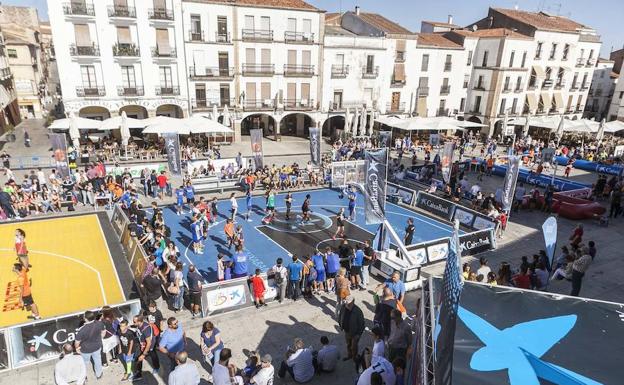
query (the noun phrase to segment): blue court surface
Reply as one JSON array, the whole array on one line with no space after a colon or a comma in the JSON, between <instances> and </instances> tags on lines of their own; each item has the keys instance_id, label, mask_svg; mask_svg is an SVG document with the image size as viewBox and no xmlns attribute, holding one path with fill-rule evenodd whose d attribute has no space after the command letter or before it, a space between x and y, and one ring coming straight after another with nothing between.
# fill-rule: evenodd
<instances>
[{"instance_id":1,"label":"blue court surface","mask_svg":"<svg viewBox=\"0 0 624 385\"><path fill-rule=\"evenodd\" d=\"M345 207L345 215L348 215L348 200L339 191L328 189L293 192L292 214L288 221L285 217L285 193L279 193L276 197L276 218L270 225L263 224L262 220L265 216L266 201L264 195L253 196L249 222L244 218L247 211L246 197L238 198L238 212L235 225L242 225L244 237L244 250L249 256L249 273L253 273L257 267L264 272L274 265L277 258L282 257L286 262L290 261L290 255L311 255L316 248L323 250L328 246L337 247L340 242L331 240L336 230L336 215L341 207ZM190 228L191 218L188 207L184 208L184 214L178 216L172 206L164 208L163 213L166 225L171 228L171 237L180 251L180 259L186 266L193 263L208 282L217 281L216 262L218 253L223 253L227 259L233 255L234 247L229 251L223 230L226 220L230 215L231 204L227 199L218 202L219 217L215 223L210 225L203 254L193 253ZM415 233L412 244L451 236L452 227L406 208L386 202L386 217L400 237L404 237L408 218L414 218ZM372 240L379 225L366 225L364 217L364 198L359 193L356 200L356 221L346 223L344 232L353 246L367 239ZM311 195L311 220L305 223L301 223L301 206L307 193Z\"/></svg>"}]
</instances>

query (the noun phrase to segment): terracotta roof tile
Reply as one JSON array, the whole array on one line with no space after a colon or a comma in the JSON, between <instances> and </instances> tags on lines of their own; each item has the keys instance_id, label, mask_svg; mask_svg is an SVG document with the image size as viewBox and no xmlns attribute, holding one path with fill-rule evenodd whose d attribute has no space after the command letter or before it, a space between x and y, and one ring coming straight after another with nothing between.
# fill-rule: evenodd
<instances>
[{"instance_id":1,"label":"terracotta roof tile","mask_svg":"<svg viewBox=\"0 0 624 385\"><path fill-rule=\"evenodd\" d=\"M249 6L273 8L293 9L310 10L318 10L317 8L309 4L302 0L185 0L185 1L201 3L219 3L233 5Z\"/></svg>"},{"instance_id":2,"label":"terracotta roof tile","mask_svg":"<svg viewBox=\"0 0 624 385\"><path fill-rule=\"evenodd\" d=\"M494 28L492 29L483 29L474 31L470 30L456 30L452 31L452 32L468 37L477 37L481 38L496 37L504 37L518 39L526 39L531 40L532 38L523 34L517 32L506 28Z\"/></svg>"},{"instance_id":3,"label":"terracotta roof tile","mask_svg":"<svg viewBox=\"0 0 624 385\"><path fill-rule=\"evenodd\" d=\"M530 12L510 9L494 8L494 11L540 30L558 31L565 32L577 32L578 29L586 29L588 27L562 16L555 16L540 12Z\"/></svg>"},{"instance_id":4,"label":"terracotta roof tile","mask_svg":"<svg viewBox=\"0 0 624 385\"><path fill-rule=\"evenodd\" d=\"M448 39L442 35L437 33L419 33L417 39L417 46L429 46L447 48L461 48L462 46Z\"/></svg>"},{"instance_id":5,"label":"terracotta roof tile","mask_svg":"<svg viewBox=\"0 0 624 385\"><path fill-rule=\"evenodd\" d=\"M365 13L361 12L358 16L364 21L383 31L388 34L412 34L414 33L394 22L389 20L382 16L378 14L372 13Z\"/></svg>"},{"instance_id":6,"label":"terracotta roof tile","mask_svg":"<svg viewBox=\"0 0 624 385\"><path fill-rule=\"evenodd\" d=\"M422 21L422 23L426 23L435 26L447 27L454 28L460 28L460 26L458 25L444 22L426 21Z\"/></svg>"}]
</instances>

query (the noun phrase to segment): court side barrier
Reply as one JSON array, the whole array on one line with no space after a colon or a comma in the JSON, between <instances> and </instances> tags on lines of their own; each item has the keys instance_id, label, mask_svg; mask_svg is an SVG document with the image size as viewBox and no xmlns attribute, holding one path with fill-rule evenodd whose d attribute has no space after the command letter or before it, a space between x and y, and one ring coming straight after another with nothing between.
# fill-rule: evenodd
<instances>
[{"instance_id":1,"label":"court side barrier","mask_svg":"<svg viewBox=\"0 0 624 385\"><path fill-rule=\"evenodd\" d=\"M487 229L490 228L496 230L497 222L483 214L459 204L423 191L418 191L414 205L416 207L422 209L433 215L446 221L454 222L456 218L460 223L474 231Z\"/></svg>"},{"instance_id":2,"label":"court side barrier","mask_svg":"<svg viewBox=\"0 0 624 385\"><path fill-rule=\"evenodd\" d=\"M573 159L572 167L586 171L590 171L604 174L620 176L624 173L624 166L620 165L600 163L601 162L595 162L582 159ZM566 156L556 156L555 159L559 165L565 166L570 162L570 158Z\"/></svg>"},{"instance_id":3,"label":"court side barrier","mask_svg":"<svg viewBox=\"0 0 624 385\"><path fill-rule=\"evenodd\" d=\"M517 179L522 182L541 187L548 187L552 181L552 176L550 175L536 174L526 169L521 168ZM555 177L553 185L555 191L563 191L580 189L582 188L591 187L591 185L572 181L564 178ZM507 168L507 165L495 165L493 169L493 174L499 176L505 176Z\"/></svg>"},{"instance_id":4,"label":"court side barrier","mask_svg":"<svg viewBox=\"0 0 624 385\"><path fill-rule=\"evenodd\" d=\"M83 311L75 313L13 326L1 331L0 346L0 370L11 370L34 365L57 358L62 350L62 344L75 342L77 330L83 325ZM131 319L135 315L139 313L141 308L139 299L135 299L123 303L110 306L126 319ZM100 312L101 308L91 309Z\"/></svg>"}]
</instances>

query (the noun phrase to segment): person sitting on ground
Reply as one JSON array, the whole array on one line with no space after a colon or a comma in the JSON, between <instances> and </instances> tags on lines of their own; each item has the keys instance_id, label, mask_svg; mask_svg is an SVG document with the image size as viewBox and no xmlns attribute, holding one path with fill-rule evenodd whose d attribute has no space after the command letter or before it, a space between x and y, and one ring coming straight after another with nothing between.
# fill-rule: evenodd
<instances>
[{"instance_id":1,"label":"person sitting on ground","mask_svg":"<svg viewBox=\"0 0 624 385\"><path fill-rule=\"evenodd\" d=\"M327 336L322 336L320 340L322 347L318 352L316 358L316 363L315 368L317 373L328 372L333 372L336 366L337 361L340 357L339 349L334 345L330 345L329 340Z\"/></svg>"},{"instance_id":2,"label":"person sitting on ground","mask_svg":"<svg viewBox=\"0 0 624 385\"><path fill-rule=\"evenodd\" d=\"M314 370L312 350L304 347L304 341L300 338L295 338L293 347L288 347L286 354L286 360L282 361L278 373L278 377L283 378L285 377L286 373L290 373L295 382L300 383L304 383L310 381L313 377L315 372Z\"/></svg>"},{"instance_id":3,"label":"person sitting on ground","mask_svg":"<svg viewBox=\"0 0 624 385\"><path fill-rule=\"evenodd\" d=\"M74 382L78 385L83 385L86 381L86 367L85 362L81 356L74 353L73 344L67 343L63 345L63 351L61 355L60 360L55 366L54 375L56 384L59 385L74 383Z\"/></svg>"},{"instance_id":4,"label":"person sitting on ground","mask_svg":"<svg viewBox=\"0 0 624 385\"><path fill-rule=\"evenodd\" d=\"M243 385L243 377L236 375L237 370L234 364L230 363L229 361L231 357L231 350L227 348L222 349L220 354L219 361L215 363L212 372L212 385Z\"/></svg>"},{"instance_id":5,"label":"person sitting on ground","mask_svg":"<svg viewBox=\"0 0 624 385\"><path fill-rule=\"evenodd\" d=\"M487 275L491 272L491 268L488 265L488 261L485 257L481 257L479 261L480 265L480 266L476 273L478 277L478 275L483 275L483 277L487 277Z\"/></svg>"},{"instance_id":6,"label":"person sitting on ground","mask_svg":"<svg viewBox=\"0 0 624 385\"><path fill-rule=\"evenodd\" d=\"M572 269L574 260L574 256L571 254L567 254L565 257L565 263L562 263L560 267L557 268L550 279L551 280L561 280L565 278L567 280L571 280L572 274Z\"/></svg>"},{"instance_id":7,"label":"person sitting on ground","mask_svg":"<svg viewBox=\"0 0 624 385\"><path fill-rule=\"evenodd\" d=\"M168 379L168 385L198 385L200 382L200 376L196 365L191 362L188 362L188 356L187 352L184 351L177 353L175 357L177 366L170 373Z\"/></svg>"},{"instance_id":8,"label":"person sitting on ground","mask_svg":"<svg viewBox=\"0 0 624 385\"><path fill-rule=\"evenodd\" d=\"M250 379L249 383L257 385L272 385L274 378L274 368L272 364L272 357L268 354L262 355L261 361L261 367L259 371Z\"/></svg>"}]
</instances>

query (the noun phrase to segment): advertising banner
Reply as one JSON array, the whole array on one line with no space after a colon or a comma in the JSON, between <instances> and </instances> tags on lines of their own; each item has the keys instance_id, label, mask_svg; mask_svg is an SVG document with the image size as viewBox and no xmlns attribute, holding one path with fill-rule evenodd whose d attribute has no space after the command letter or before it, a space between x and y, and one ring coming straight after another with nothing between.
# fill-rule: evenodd
<instances>
[{"instance_id":1,"label":"advertising banner","mask_svg":"<svg viewBox=\"0 0 624 385\"><path fill-rule=\"evenodd\" d=\"M202 311L205 316L211 314L221 313L232 310L251 306L253 303L246 277L211 284L207 285L202 288Z\"/></svg>"},{"instance_id":2,"label":"advertising banner","mask_svg":"<svg viewBox=\"0 0 624 385\"><path fill-rule=\"evenodd\" d=\"M332 173L331 178L332 188L341 187L345 186L346 185L345 180L345 167L344 163L333 163L332 166Z\"/></svg>"},{"instance_id":3,"label":"advertising banner","mask_svg":"<svg viewBox=\"0 0 624 385\"><path fill-rule=\"evenodd\" d=\"M316 166L320 166L321 162L321 139L320 135L321 135L319 127L309 127L310 151L310 155L312 163Z\"/></svg>"},{"instance_id":4,"label":"advertising banner","mask_svg":"<svg viewBox=\"0 0 624 385\"><path fill-rule=\"evenodd\" d=\"M390 147L391 143L390 144L391 136L391 131L380 131L379 134L379 147L381 148Z\"/></svg>"},{"instance_id":5,"label":"advertising banner","mask_svg":"<svg viewBox=\"0 0 624 385\"><path fill-rule=\"evenodd\" d=\"M417 195L416 202L416 207L420 208L432 214L442 218L448 221L450 221L453 216L454 212L455 204L451 202L437 197L431 194L426 193L420 190Z\"/></svg>"},{"instance_id":6,"label":"advertising banner","mask_svg":"<svg viewBox=\"0 0 624 385\"><path fill-rule=\"evenodd\" d=\"M109 174L116 175L114 176L120 175L126 171L130 173L133 178L140 178L142 170L147 169L151 172L152 171L156 171L157 174L160 174L160 172L166 170L166 165L163 163L160 164L156 163L146 163L148 164L132 165L123 165L123 167L116 167L113 165L106 165L106 173Z\"/></svg>"},{"instance_id":7,"label":"advertising banner","mask_svg":"<svg viewBox=\"0 0 624 385\"><path fill-rule=\"evenodd\" d=\"M170 172L174 175L182 175L181 162L180 150L179 139L179 135L176 133L166 133L162 135L165 142L165 147L167 155L167 161L169 168Z\"/></svg>"},{"instance_id":8,"label":"advertising banner","mask_svg":"<svg viewBox=\"0 0 624 385\"><path fill-rule=\"evenodd\" d=\"M514 199L516 183L518 178L520 166L520 157L514 156L509 156L508 161L508 165L507 170L504 181L503 188L502 199L503 211L509 212L512 206Z\"/></svg>"},{"instance_id":9,"label":"advertising banner","mask_svg":"<svg viewBox=\"0 0 624 385\"><path fill-rule=\"evenodd\" d=\"M557 221L555 217L551 216L543 223L542 227L544 239L545 241L546 253L549 259L550 266L552 266L556 247L557 239Z\"/></svg>"},{"instance_id":10,"label":"advertising banner","mask_svg":"<svg viewBox=\"0 0 624 385\"><path fill-rule=\"evenodd\" d=\"M366 178L365 189L366 193L365 206L365 216L366 224L377 224L382 223L385 217L386 181L388 148L370 151L365 151L366 167Z\"/></svg>"},{"instance_id":11,"label":"advertising banner","mask_svg":"<svg viewBox=\"0 0 624 385\"><path fill-rule=\"evenodd\" d=\"M473 222L475 218L475 213L474 213L470 210L465 209L458 206L456 206L454 214L454 219L458 220L461 224L468 227L472 227L473 226Z\"/></svg>"},{"instance_id":12,"label":"advertising banner","mask_svg":"<svg viewBox=\"0 0 624 385\"><path fill-rule=\"evenodd\" d=\"M495 241L493 236L493 232L491 229L487 229L462 235L459 237L460 249L460 253L462 257L465 256L475 255L495 248Z\"/></svg>"},{"instance_id":13,"label":"advertising banner","mask_svg":"<svg viewBox=\"0 0 624 385\"><path fill-rule=\"evenodd\" d=\"M111 219L111 223L114 230L119 239L124 231L125 227L128 223L127 218L119 205L115 205Z\"/></svg>"},{"instance_id":14,"label":"advertising banner","mask_svg":"<svg viewBox=\"0 0 624 385\"><path fill-rule=\"evenodd\" d=\"M254 160L255 168L258 169L263 167L263 144L262 146L263 133L262 129L250 129L251 149L252 155Z\"/></svg>"},{"instance_id":15,"label":"advertising banner","mask_svg":"<svg viewBox=\"0 0 624 385\"><path fill-rule=\"evenodd\" d=\"M392 195L398 195L403 203L411 206L413 201L416 194L414 190L403 187L392 183L387 184L386 196L389 197Z\"/></svg>"},{"instance_id":16,"label":"advertising banner","mask_svg":"<svg viewBox=\"0 0 624 385\"><path fill-rule=\"evenodd\" d=\"M5 370L10 368L9 367L10 361L9 363L8 347L6 339L5 332L4 331L0 331L0 371L1 371Z\"/></svg>"},{"instance_id":17,"label":"advertising banner","mask_svg":"<svg viewBox=\"0 0 624 385\"><path fill-rule=\"evenodd\" d=\"M67 153L67 146L65 134L51 133L49 134L53 155L53 162L52 162L56 169L59 176L63 178L70 174L69 163Z\"/></svg>"},{"instance_id":18,"label":"advertising banner","mask_svg":"<svg viewBox=\"0 0 624 385\"><path fill-rule=\"evenodd\" d=\"M444 144L443 154L442 152L441 169L442 173L444 182L449 183L451 175L452 169L454 151L455 147L455 143L451 141Z\"/></svg>"}]
</instances>

